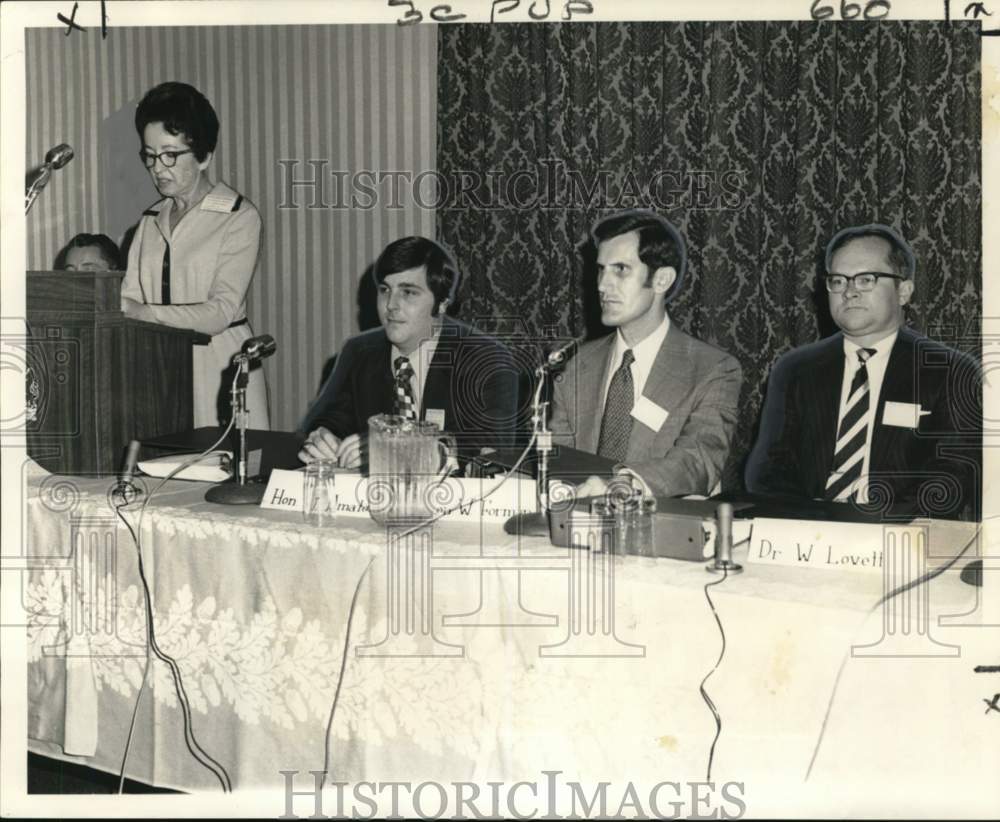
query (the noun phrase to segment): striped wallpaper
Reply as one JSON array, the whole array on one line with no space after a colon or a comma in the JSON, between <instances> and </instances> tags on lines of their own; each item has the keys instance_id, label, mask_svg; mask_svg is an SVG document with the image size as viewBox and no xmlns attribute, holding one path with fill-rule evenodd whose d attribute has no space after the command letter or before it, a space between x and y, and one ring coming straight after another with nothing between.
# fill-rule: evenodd
<instances>
[{"instance_id":1,"label":"striped wallpaper","mask_svg":"<svg viewBox=\"0 0 1000 822\"><path fill-rule=\"evenodd\" d=\"M358 280L386 243L407 233L434 236L434 213L404 196L391 209L386 195L371 209L308 208L313 193L299 188L294 194L299 207L283 208L283 160L295 160L294 175L302 179L314 175L306 160L327 160L326 203L337 201L333 172L435 170L436 26L179 27L111 29L103 42L94 29L66 37L63 29L30 29L26 34L27 116L27 168L39 163L47 149L63 141L75 147L75 160L55 174L27 219L28 268L49 268L58 250L74 233L103 231L117 241L147 205L159 198L137 158L138 144L132 119L137 102L149 87L166 80L182 80L199 88L214 105L221 121L220 142L209 174L228 183L255 202L265 223L259 267L249 295L249 315L255 333L271 333L278 342L278 353L266 363L273 429L293 430L316 390L323 363L358 326Z\"/></svg>"}]
</instances>

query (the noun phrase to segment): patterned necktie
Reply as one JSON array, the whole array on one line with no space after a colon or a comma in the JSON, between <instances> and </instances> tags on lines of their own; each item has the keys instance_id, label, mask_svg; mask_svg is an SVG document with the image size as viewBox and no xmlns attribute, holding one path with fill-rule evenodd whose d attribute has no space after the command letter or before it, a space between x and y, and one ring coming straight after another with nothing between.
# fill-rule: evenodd
<instances>
[{"instance_id":1,"label":"patterned necktie","mask_svg":"<svg viewBox=\"0 0 1000 822\"><path fill-rule=\"evenodd\" d=\"M415 373L407 357L401 356L394 361L394 369L395 403L394 414L412 420L416 420L415 405L412 392L411 379Z\"/></svg>"},{"instance_id":2,"label":"patterned necktie","mask_svg":"<svg viewBox=\"0 0 1000 822\"><path fill-rule=\"evenodd\" d=\"M864 461L864 456L870 425L870 395L866 361L876 353L875 349L862 348L857 353L860 363L851 383L848 400L839 424L832 470L827 480L824 496L826 500L847 501L857 492Z\"/></svg>"},{"instance_id":3,"label":"patterned necktie","mask_svg":"<svg viewBox=\"0 0 1000 822\"><path fill-rule=\"evenodd\" d=\"M629 437L632 429L633 420L630 413L634 403L634 387L630 367L635 358L630 348L624 352L622 363L613 376L609 386L601 428L599 441L598 454L618 462L624 460L627 454Z\"/></svg>"}]
</instances>

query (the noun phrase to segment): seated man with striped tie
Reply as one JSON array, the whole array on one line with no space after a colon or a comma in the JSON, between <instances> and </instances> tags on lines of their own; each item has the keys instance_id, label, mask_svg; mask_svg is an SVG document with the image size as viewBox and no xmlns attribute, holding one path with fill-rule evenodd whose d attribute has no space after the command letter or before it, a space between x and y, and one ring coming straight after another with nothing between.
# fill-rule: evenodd
<instances>
[{"instance_id":1,"label":"seated man with striped tie","mask_svg":"<svg viewBox=\"0 0 1000 822\"><path fill-rule=\"evenodd\" d=\"M377 309L382 326L348 339L338 357L335 367L299 428L309 433L298 458L307 463L320 459L336 459L340 466L353 469L361 465L369 417L379 414L395 414L434 423L455 437L460 457L476 456L482 447L500 447L512 444L516 420L518 397L518 377L510 350L496 340L444 315L458 290L460 275L450 256L440 245L426 238L414 236L394 241L384 249L371 271L377 288Z\"/></svg>"},{"instance_id":2,"label":"seated man with striped tie","mask_svg":"<svg viewBox=\"0 0 1000 822\"><path fill-rule=\"evenodd\" d=\"M913 331L904 325L904 308L914 293L915 258L907 242L889 226L874 224L843 229L830 241L825 254L825 280L831 315L841 332L786 353L773 367L761 420L759 437L746 466L746 485L750 492L842 502L868 503L895 513L952 518L978 511L982 412L980 371L973 359Z\"/></svg>"},{"instance_id":3,"label":"seated man with striped tie","mask_svg":"<svg viewBox=\"0 0 1000 822\"><path fill-rule=\"evenodd\" d=\"M742 370L736 358L683 332L669 316L665 302L679 290L685 272L686 254L683 240L673 225L653 212L635 209L600 219L591 232L597 251L598 287L603 324L617 328L616 332L583 345L554 385L551 427L554 442L609 458L616 463L616 470L639 478L648 490L659 496L708 495L718 485L736 422ZM593 475L576 489L579 497L603 494L608 483Z\"/></svg>"}]
</instances>

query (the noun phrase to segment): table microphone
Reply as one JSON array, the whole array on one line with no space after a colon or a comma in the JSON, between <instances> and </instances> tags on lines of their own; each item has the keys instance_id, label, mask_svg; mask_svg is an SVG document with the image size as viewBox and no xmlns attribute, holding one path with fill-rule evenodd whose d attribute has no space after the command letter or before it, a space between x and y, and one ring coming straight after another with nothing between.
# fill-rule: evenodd
<instances>
[{"instance_id":1,"label":"table microphone","mask_svg":"<svg viewBox=\"0 0 1000 822\"><path fill-rule=\"evenodd\" d=\"M564 363L571 351L584 341L585 337L579 337L571 340L552 352L548 355L545 362L542 367L545 368L552 368Z\"/></svg>"},{"instance_id":2,"label":"table microphone","mask_svg":"<svg viewBox=\"0 0 1000 822\"><path fill-rule=\"evenodd\" d=\"M723 502L719 504L716 510L716 537L714 559L705 567L710 573L727 573L734 574L743 572L743 567L732 560L732 538L733 508L731 504Z\"/></svg>"},{"instance_id":3,"label":"table microphone","mask_svg":"<svg viewBox=\"0 0 1000 822\"><path fill-rule=\"evenodd\" d=\"M120 495L128 503L143 494L143 490L134 483L134 478L136 470L141 443L137 440L131 440L128 446L124 465L113 493Z\"/></svg>"},{"instance_id":4,"label":"table microphone","mask_svg":"<svg viewBox=\"0 0 1000 822\"><path fill-rule=\"evenodd\" d=\"M241 352L239 356L245 358L250 362L263 359L275 353L276 349L276 342L272 336L268 334L250 338L245 341L241 348Z\"/></svg>"}]
</instances>

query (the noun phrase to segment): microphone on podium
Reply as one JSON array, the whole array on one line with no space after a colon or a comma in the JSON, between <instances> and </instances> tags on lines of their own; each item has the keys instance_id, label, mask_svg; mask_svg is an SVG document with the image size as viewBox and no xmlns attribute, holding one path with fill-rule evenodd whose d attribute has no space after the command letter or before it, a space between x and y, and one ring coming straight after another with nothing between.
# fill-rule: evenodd
<instances>
[{"instance_id":1,"label":"microphone on podium","mask_svg":"<svg viewBox=\"0 0 1000 822\"><path fill-rule=\"evenodd\" d=\"M45 187L49 181L52 171L60 169L72 160L75 153L70 145L63 143L54 147L47 152L43 164L29 172L26 178L25 213L27 214L39 194Z\"/></svg>"},{"instance_id":2,"label":"microphone on podium","mask_svg":"<svg viewBox=\"0 0 1000 822\"><path fill-rule=\"evenodd\" d=\"M45 156L45 163L54 170L64 167L74 156L74 150L67 144L63 143L56 146L49 150Z\"/></svg>"}]
</instances>

